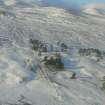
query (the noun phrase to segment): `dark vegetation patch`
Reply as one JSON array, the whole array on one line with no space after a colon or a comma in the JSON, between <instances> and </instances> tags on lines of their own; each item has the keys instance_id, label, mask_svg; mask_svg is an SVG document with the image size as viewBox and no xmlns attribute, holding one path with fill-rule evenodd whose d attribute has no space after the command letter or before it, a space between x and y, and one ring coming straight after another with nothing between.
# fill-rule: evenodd
<instances>
[{"instance_id":1,"label":"dark vegetation patch","mask_svg":"<svg viewBox=\"0 0 105 105\"><path fill-rule=\"evenodd\" d=\"M102 90L105 90L105 76L103 76L102 81Z\"/></svg>"},{"instance_id":2,"label":"dark vegetation patch","mask_svg":"<svg viewBox=\"0 0 105 105\"><path fill-rule=\"evenodd\" d=\"M93 55L100 59L103 59L103 52L98 49L92 48L86 48L88 49L84 48L80 48L82 49L79 49L78 54L79 52L80 56L88 56Z\"/></svg>"},{"instance_id":3,"label":"dark vegetation patch","mask_svg":"<svg viewBox=\"0 0 105 105\"><path fill-rule=\"evenodd\" d=\"M68 47L65 43L61 43L60 47L61 45L61 51L65 51L69 48Z\"/></svg>"},{"instance_id":4,"label":"dark vegetation patch","mask_svg":"<svg viewBox=\"0 0 105 105\"><path fill-rule=\"evenodd\" d=\"M42 52L47 52L47 45L46 44L41 42L41 41L34 39L30 39L30 42L32 50Z\"/></svg>"},{"instance_id":5,"label":"dark vegetation patch","mask_svg":"<svg viewBox=\"0 0 105 105\"><path fill-rule=\"evenodd\" d=\"M55 69L62 70L64 69L64 65L62 61L61 56L60 54L53 54L55 55L46 56L44 57L44 61L43 59L45 65L48 66L54 67Z\"/></svg>"},{"instance_id":6,"label":"dark vegetation patch","mask_svg":"<svg viewBox=\"0 0 105 105\"><path fill-rule=\"evenodd\" d=\"M32 50L33 50L37 51L41 42L39 40L31 39L30 38L30 42Z\"/></svg>"},{"instance_id":7,"label":"dark vegetation patch","mask_svg":"<svg viewBox=\"0 0 105 105\"><path fill-rule=\"evenodd\" d=\"M101 88L104 92L105 90L105 81L103 81Z\"/></svg>"}]
</instances>

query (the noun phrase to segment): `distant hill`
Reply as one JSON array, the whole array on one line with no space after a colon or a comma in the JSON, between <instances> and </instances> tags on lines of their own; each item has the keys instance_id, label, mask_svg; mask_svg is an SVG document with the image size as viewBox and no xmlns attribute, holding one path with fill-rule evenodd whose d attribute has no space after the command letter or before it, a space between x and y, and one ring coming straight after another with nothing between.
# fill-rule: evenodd
<instances>
[{"instance_id":1,"label":"distant hill","mask_svg":"<svg viewBox=\"0 0 105 105\"><path fill-rule=\"evenodd\" d=\"M105 15L105 4L91 4L93 5L89 5L85 7L84 6L83 12L89 14L94 15L101 16Z\"/></svg>"}]
</instances>

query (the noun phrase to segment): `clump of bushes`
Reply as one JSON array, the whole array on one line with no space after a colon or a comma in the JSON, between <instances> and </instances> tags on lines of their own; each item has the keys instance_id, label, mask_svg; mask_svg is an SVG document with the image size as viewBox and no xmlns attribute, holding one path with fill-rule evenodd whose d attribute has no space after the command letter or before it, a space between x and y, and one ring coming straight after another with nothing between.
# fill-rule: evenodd
<instances>
[{"instance_id":1,"label":"clump of bushes","mask_svg":"<svg viewBox=\"0 0 105 105\"><path fill-rule=\"evenodd\" d=\"M61 58L60 54L54 54L56 55L45 56L44 59L44 64L49 66L53 66L58 69L64 69L64 65Z\"/></svg>"},{"instance_id":2,"label":"clump of bushes","mask_svg":"<svg viewBox=\"0 0 105 105\"><path fill-rule=\"evenodd\" d=\"M95 56L102 59L102 53L99 49L89 48L85 49L87 48L80 48L82 49L78 49L80 50L78 51L81 56L88 56L92 54L95 54Z\"/></svg>"},{"instance_id":3,"label":"clump of bushes","mask_svg":"<svg viewBox=\"0 0 105 105\"><path fill-rule=\"evenodd\" d=\"M47 52L47 45L46 44L41 42L41 41L34 39L30 39L30 42L32 50L37 51L43 52Z\"/></svg>"},{"instance_id":4,"label":"clump of bushes","mask_svg":"<svg viewBox=\"0 0 105 105\"><path fill-rule=\"evenodd\" d=\"M102 90L105 90L105 82L103 82L102 86Z\"/></svg>"},{"instance_id":5,"label":"clump of bushes","mask_svg":"<svg viewBox=\"0 0 105 105\"><path fill-rule=\"evenodd\" d=\"M65 43L61 43L61 47L63 50L67 50L68 48L68 47Z\"/></svg>"},{"instance_id":6,"label":"clump of bushes","mask_svg":"<svg viewBox=\"0 0 105 105\"><path fill-rule=\"evenodd\" d=\"M39 47L40 43L40 41L39 40L31 39L30 38L30 43L33 50L37 51Z\"/></svg>"},{"instance_id":7,"label":"clump of bushes","mask_svg":"<svg viewBox=\"0 0 105 105\"><path fill-rule=\"evenodd\" d=\"M103 76L102 81L102 90L105 90L105 76Z\"/></svg>"},{"instance_id":8,"label":"clump of bushes","mask_svg":"<svg viewBox=\"0 0 105 105\"><path fill-rule=\"evenodd\" d=\"M73 72L71 79L76 79L76 74L77 73Z\"/></svg>"}]
</instances>

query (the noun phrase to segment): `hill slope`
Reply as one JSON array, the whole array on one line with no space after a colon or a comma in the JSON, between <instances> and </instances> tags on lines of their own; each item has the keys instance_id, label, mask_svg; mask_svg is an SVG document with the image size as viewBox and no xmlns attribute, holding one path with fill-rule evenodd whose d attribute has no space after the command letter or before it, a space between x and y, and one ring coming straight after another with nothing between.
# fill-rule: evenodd
<instances>
[{"instance_id":1,"label":"hill slope","mask_svg":"<svg viewBox=\"0 0 105 105\"><path fill-rule=\"evenodd\" d=\"M88 56L81 56L77 53L79 48L96 48L101 50L105 50L105 23L104 25L105 20L103 17L93 16L85 14L78 16L71 14L64 10L51 7L39 7L37 6L33 8L25 8L21 9L19 8L5 9L1 8L1 12L2 10L4 14L0 14L0 45L1 49L0 54L0 104L5 105L64 105L104 105L105 101L105 93L101 88L102 84L100 79L105 75L105 68L104 64L105 62L105 58L99 61L95 60L94 55ZM50 55L54 52L43 53L41 57L38 56L38 52L31 49L29 41L31 39L36 39L44 43L55 46L55 48L59 48L56 43L59 41L66 43L70 48L73 48L73 52L59 52L65 65L69 64L69 68L67 70L66 66L64 71L55 72L51 72L51 70L56 71L55 67L50 68L45 66L40 60L47 54ZM71 72L75 71L78 77L74 79L70 79Z\"/></svg>"}]
</instances>

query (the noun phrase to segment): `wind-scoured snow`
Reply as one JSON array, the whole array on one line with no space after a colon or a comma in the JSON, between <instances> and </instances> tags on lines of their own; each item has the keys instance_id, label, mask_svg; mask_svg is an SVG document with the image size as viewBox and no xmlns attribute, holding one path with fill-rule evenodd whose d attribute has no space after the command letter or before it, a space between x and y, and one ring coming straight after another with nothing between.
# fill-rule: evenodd
<instances>
[{"instance_id":1,"label":"wind-scoured snow","mask_svg":"<svg viewBox=\"0 0 105 105\"><path fill-rule=\"evenodd\" d=\"M105 105L105 92L100 88L102 87L101 80L105 74L105 68L104 64L105 62L105 58L104 58L98 62L95 60L94 56L89 57L81 56L77 53L79 48L95 48L99 49L104 52L105 48L105 23L104 25L105 19L102 17L95 16L84 14L84 13L78 16L69 13L65 10L51 7L39 7L37 6L33 8L23 8L21 9L17 7L6 9L1 8L0 17L0 76L0 105ZM62 59L63 64L64 62L64 69L66 69L62 71L52 72L51 71L56 71L56 69L51 67L48 68L40 61L42 56L43 59L45 53L40 57L38 56L38 52L33 51L29 42L30 39L36 39L53 46L58 50L61 48L55 42L60 41L65 43L71 48L66 52L60 52ZM72 72L76 72L76 78L71 80ZM55 52L49 52L45 54L50 55Z\"/></svg>"}]
</instances>

